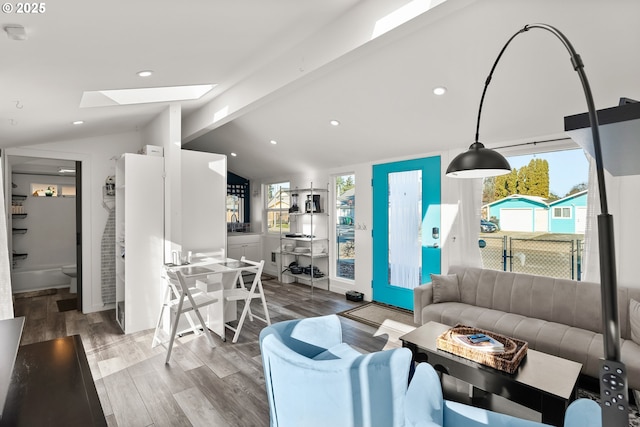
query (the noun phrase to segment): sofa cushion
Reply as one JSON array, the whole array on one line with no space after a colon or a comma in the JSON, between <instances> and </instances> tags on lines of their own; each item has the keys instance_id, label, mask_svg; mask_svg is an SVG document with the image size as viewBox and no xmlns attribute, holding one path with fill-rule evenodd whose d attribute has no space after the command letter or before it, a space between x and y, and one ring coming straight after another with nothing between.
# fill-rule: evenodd
<instances>
[{"instance_id":1,"label":"sofa cushion","mask_svg":"<svg viewBox=\"0 0 640 427\"><path fill-rule=\"evenodd\" d=\"M439 275L431 274L431 279L433 286L433 303L454 302L460 302L460 295L458 283L458 277L456 274L444 275Z\"/></svg>"},{"instance_id":2,"label":"sofa cushion","mask_svg":"<svg viewBox=\"0 0 640 427\"><path fill-rule=\"evenodd\" d=\"M634 299L630 299L629 308L629 314L631 333L630 332L631 338L636 344L640 345L640 303Z\"/></svg>"}]
</instances>

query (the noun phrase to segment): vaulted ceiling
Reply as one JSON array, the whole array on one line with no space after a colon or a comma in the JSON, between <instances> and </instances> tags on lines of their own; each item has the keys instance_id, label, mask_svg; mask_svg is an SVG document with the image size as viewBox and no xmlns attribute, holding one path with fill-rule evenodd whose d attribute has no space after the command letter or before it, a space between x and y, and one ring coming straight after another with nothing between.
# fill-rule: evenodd
<instances>
[{"instance_id":1,"label":"vaulted ceiling","mask_svg":"<svg viewBox=\"0 0 640 427\"><path fill-rule=\"evenodd\" d=\"M218 86L199 100L183 102L183 147L227 154L236 153L228 162L230 171L252 179L355 164L467 146L473 139L478 105L485 78L504 43L524 24L542 22L555 26L566 35L583 58L598 109L616 105L621 96L640 100L640 25L640 2L633 0L536 0L449 0L444 2L421 0L271 0L170 2L162 0L83 2L64 0L46 4L44 14L2 14L1 25L23 24L29 38L22 42L0 37L3 64L0 68L0 148L66 140L141 129L168 104L79 108L84 91L213 83ZM564 46L547 31L533 30L514 39L497 68L484 106L481 140L489 145L563 133L563 116L586 111L583 93ZM435 96L431 90L439 85L449 89L444 96ZM148 69L155 71L151 77L139 78L135 72ZM340 121L339 127L328 124L333 119ZM83 119L84 125L70 124Z\"/></svg>"}]
</instances>

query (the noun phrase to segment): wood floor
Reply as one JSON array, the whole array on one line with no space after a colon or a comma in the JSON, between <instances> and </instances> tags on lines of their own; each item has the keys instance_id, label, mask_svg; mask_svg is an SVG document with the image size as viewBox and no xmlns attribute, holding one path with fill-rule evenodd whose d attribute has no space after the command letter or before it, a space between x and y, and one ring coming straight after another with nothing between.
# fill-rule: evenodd
<instances>
[{"instance_id":1,"label":"wood floor","mask_svg":"<svg viewBox=\"0 0 640 427\"><path fill-rule=\"evenodd\" d=\"M185 335L174 348L170 364L165 365L165 348L158 346L151 350L153 329L125 336L115 322L115 311L111 310L85 315L77 311L58 312L56 300L70 298L69 294L64 291L53 295L16 299L14 305L16 316L25 316L26 320L21 345L76 334L81 335L104 412L109 426L269 426L269 417L258 340L258 334L265 324L259 321L246 321L237 344L231 344L232 333L228 330L226 342L212 334L216 347L210 348L204 336ZM282 284L274 280L263 282L272 322L336 313L361 304L347 301L343 295L315 289L312 297L309 286L294 284ZM381 332L375 328L341 317L344 340L365 353L399 346L397 337ZM260 304L253 303L251 308L262 317Z\"/></svg>"},{"instance_id":2,"label":"wood floor","mask_svg":"<svg viewBox=\"0 0 640 427\"><path fill-rule=\"evenodd\" d=\"M75 311L59 312L56 300L69 299L68 289L56 294L15 299L15 316L26 316L21 345L77 334L81 336L108 426L247 426L256 427L269 425L269 415L258 338L264 323L257 320L245 322L238 343L232 344L232 331L227 331L226 341L212 333L215 347L210 347L204 336L187 335L179 339L173 350L170 364L165 364L166 349L161 346L151 348L154 329L124 336L116 323L114 310L85 314ZM272 322L337 313L362 304L348 301L342 295L315 288L313 296L308 286L296 284L282 284L274 279L263 282ZM343 329L343 340L364 353L399 347L398 336L405 332L373 327L340 316ZM491 394L479 400L470 401L466 384L445 375L443 383L447 398L540 422L541 414ZM263 317L261 304L254 302L251 309Z\"/></svg>"}]
</instances>

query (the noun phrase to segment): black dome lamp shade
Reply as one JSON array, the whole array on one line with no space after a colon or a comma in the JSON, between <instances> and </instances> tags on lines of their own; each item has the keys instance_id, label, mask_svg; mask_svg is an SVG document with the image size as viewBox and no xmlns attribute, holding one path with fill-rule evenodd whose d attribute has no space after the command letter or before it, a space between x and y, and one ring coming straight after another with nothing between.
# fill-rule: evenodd
<instances>
[{"instance_id":1,"label":"black dome lamp shade","mask_svg":"<svg viewBox=\"0 0 640 427\"><path fill-rule=\"evenodd\" d=\"M502 175L511 172L511 168L507 160L499 153L493 150L485 148L483 144L479 142L475 142L469 148L469 150L456 156L449 165L446 172L446 176L458 178L481 178Z\"/></svg>"}]
</instances>

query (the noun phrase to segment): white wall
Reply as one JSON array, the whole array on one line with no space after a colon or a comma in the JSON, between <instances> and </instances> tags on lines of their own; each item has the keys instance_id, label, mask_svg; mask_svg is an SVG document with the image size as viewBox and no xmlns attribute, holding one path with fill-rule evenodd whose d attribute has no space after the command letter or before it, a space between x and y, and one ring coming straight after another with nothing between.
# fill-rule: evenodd
<instances>
[{"instance_id":1,"label":"white wall","mask_svg":"<svg viewBox=\"0 0 640 427\"><path fill-rule=\"evenodd\" d=\"M227 179L226 156L218 154L185 150L181 150L180 154L182 164L181 168L182 224L181 246L183 251L217 252L222 249L227 252L226 205Z\"/></svg>"},{"instance_id":2,"label":"white wall","mask_svg":"<svg viewBox=\"0 0 640 427\"><path fill-rule=\"evenodd\" d=\"M102 304L100 289L101 283L100 275L101 271L101 238L107 219L108 213L102 204L102 188L108 175L115 175L115 158L126 152L137 152L142 146L140 133L136 132L125 133L43 144L19 148L11 148L6 150L6 155L17 155L82 161L83 175L82 211L83 217L83 312L88 313L114 307Z\"/></svg>"},{"instance_id":3,"label":"white wall","mask_svg":"<svg viewBox=\"0 0 640 427\"><path fill-rule=\"evenodd\" d=\"M181 105L177 103L172 103L144 128L142 135L143 145L154 145L163 147L165 180L164 185L164 213L165 217L164 226L165 243L164 254L165 263L171 262L171 254L173 250L181 250L182 234L182 203L181 180Z\"/></svg>"},{"instance_id":4,"label":"white wall","mask_svg":"<svg viewBox=\"0 0 640 427\"><path fill-rule=\"evenodd\" d=\"M226 247L226 228L225 211L226 189L226 156L217 154L185 150L181 149L181 107L179 103L172 103L144 128L142 135L143 144L162 146L164 153L164 240L164 263L172 262L172 251L207 250L216 251Z\"/></svg>"}]
</instances>

